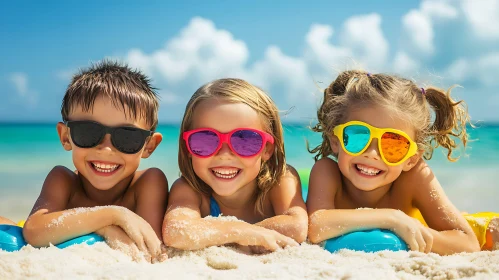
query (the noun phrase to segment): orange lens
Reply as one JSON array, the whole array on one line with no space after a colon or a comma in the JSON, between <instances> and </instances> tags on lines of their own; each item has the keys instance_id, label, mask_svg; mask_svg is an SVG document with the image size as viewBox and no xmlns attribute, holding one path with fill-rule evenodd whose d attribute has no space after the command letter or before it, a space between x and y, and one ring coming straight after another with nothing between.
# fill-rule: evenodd
<instances>
[{"instance_id":1,"label":"orange lens","mask_svg":"<svg viewBox=\"0 0 499 280\"><path fill-rule=\"evenodd\" d=\"M388 162L393 163L397 163L401 161L407 154L409 150L410 146L410 141L403 136L395 133L389 132L385 132L381 138L381 148L383 155Z\"/></svg>"}]
</instances>

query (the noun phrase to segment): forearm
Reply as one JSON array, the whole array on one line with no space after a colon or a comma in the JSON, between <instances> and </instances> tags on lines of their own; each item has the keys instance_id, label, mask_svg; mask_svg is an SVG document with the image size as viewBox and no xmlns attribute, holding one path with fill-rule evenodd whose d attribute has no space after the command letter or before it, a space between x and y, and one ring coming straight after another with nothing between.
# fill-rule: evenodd
<instances>
[{"instance_id":1,"label":"forearm","mask_svg":"<svg viewBox=\"0 0 499 280\"><path fill-rule=\"evenodd\" d=\"M14 222L6 218L0 216L0 224L15 225L17 225Z\"/></svg>"},{"instance_id":2,"label":"forearm","mask_svg":"<svg viewBox=\"0 0 499 280\"><path fill-rule=\"evenodd\" d=\"M26 222L23 229L23 234L27 242L35 247L48 246L50 243L57 244L79 236L91 233L109 225L115 224L118 215L120 211L127 211L126 208L115 206L107 206L105 207L79 208L49 213L44 209L38 211L31 215Z\"/></svg>"},{"instance_id":3,"label":"forearm","mask_svg":"<svg viewBox=\"0 0 499 280\"><path fill-rule=\"evenodd\" d=\"M305 211L301 214L299 210L294 211L292 210L288 212L288 213L272 217L255 224L256 225L269 229L274 230L282 234L292 238L299 243L304 242L307 236L308 218Z\"/></svg>"},{"instance_id":4,"label":"forearm","mask_svg":"<svg viewBox=\"0 0 499 280\"><path fill-rule=\"evenodd\" d=\"M183 210L173 210L165 216L163 231L163 240L166 245L176 248L186 250L195 250L213 246L222 245L232 243L238 243L246 232L243 230L247 227L253 227L255 226L241 221L232 221L216 219L211 218L207 219L192 216L181 212Z\"/></svg>"},{"instance_id":5,"label":"forearm","mask_svg":"<svg viewBox=\"0 0 499 280\"><path fill-rule=\"evenodd\" d=\"M459 230L437 231L430 228L433 238L433 245L431 251L440 255L448 255L461 252L474 252L481 251L477 240L474 234L470 233L466 234L465 232Z\"/></svg>"},{"instance_id":6,"label":"forearm","mask_svg":"<svg viewBox=\"0 0 499 280\"><path fill-rule=\"evenodd\" d=\"M390 211L397 211L390 209L330 209L328 210L319 210L310 215L309 220L308 237L311 242L316 243L348 233L359 230L375 229L377 228L390 229Z\"/></svg>"}]
</instances>

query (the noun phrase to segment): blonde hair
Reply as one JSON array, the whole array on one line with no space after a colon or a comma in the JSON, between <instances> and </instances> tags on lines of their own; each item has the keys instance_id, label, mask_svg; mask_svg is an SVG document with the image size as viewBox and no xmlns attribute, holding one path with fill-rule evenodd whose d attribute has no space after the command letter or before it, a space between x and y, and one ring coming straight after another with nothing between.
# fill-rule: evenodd
<instances>
[{"instance_id":1,"label":"blonde hair","mask_svg":"<svg viewBox=\"0 0 499 280\"><path fill-rule=\"evenodd\" d=\"M238 103L243 103L249 106L258 113L263 123L264 130L274 137L274 149L273 153L268 161L263 162L259 173L257 177L257 189L255 211L263 215L264 203L265 197L272 187L279 183L279 181L286 169L282 127L277 107L273 101L265 92L243 80L239 79L232 79L227 78L213 81L202 86L195 92L187 104L182 122L180 131L178 160L180 171L182 176L193 188L199 192L207 195L211 195L212 189L195 174L189 154L182 136L184 132L192 129L193 115L198 104L205 100L213 98L220 98L229 102Z\"/></svg>"},{"instance_id":2,"label":"blonde hair","mask_svg":"<svg viewBox=\"0 0 499 280\"><path fill-rule=\"evenodd\" d=\"M450 94L452 87L446 91L432 87L426 89L420 88L412 81L392 75L382 74L372 74L362 71L344 71L325 89L323 101L317 113L318 124L312 127L313 131L322 133L323 142L309 152L316 154L315 160L331 155L334 156L329 142L334 127L345 122L349 111L354 108L376 105L392 109L415 129L416 135L415 141L419 149L424 151L424 159L431 159L434 149L441 146L447 150L447 159L455 162L458 158L452 158L452 151L457 148L459 144L451 137L458 137L466 148L468 137L466 130L466 125L470 120L465 103L461 100L456 102L451 98Z\"/></svg>"}]
</instances>

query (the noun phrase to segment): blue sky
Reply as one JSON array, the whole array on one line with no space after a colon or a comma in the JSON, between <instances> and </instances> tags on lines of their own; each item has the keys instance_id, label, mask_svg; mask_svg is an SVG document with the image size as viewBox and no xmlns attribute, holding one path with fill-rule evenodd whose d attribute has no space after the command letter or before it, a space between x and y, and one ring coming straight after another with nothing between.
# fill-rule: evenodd
<instances>
[{"instance_id":1,"label":"blue sky","mask_svg":"<svg viewBox=\"0 0 499 280\"><path fill-rule=\"evenodd\" d=\"M52 122L60 120L60 104L71 75L80 68L107 57L125 61L150 75L162 98L160 112L160 122L178 122L182 116L186 101L198 87L211 80L223 77L241 77L265 89L283 111L293 108L284 119L288 121L312 121L321 95L319 88L324 87L342 70L360 68L373 72L391 72L413 79L421 86L434 85L445 88L457 83L463 87L453 90L454 96L464 99L474 120L499 121L499 0L411 1L277 1L47 1L19 1L3 2L0 13L0 122Z\"/></svg>"}]
</instances>

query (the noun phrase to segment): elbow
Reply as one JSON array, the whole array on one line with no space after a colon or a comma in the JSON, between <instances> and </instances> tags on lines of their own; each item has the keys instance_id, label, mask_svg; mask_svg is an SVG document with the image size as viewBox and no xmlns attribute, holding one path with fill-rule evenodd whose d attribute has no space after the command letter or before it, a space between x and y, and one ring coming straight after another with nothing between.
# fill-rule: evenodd
<instances>
[{"instance_id":1,"label":"elbow","mask_svg":"<svg viewBox=\"0 0 499 280\"><path fill-rule=\"evenodd\" d=\"M48 245L41 238L39 229L31 222L28 220L25 224L22 231L23 235L24 238L27 243L34 247L40 247Z\"/></svg>"},{"instance_id":2,"label":"elbow","mask_svg":"<svg viewBox=\"0 0 499 280\"><path fill-rule=\"evenodd\" d=\"M323 240L321 234L320 236L321 229L320 225L314 223L310 223L308 227L308 238L311 243L318 243L322 241Z\"/></svg>"},{"instance_id":3,"label":"elbow","mask_svg":"<svg viewBox=\"0 0 499 280\"><path fill-rule=\"evenodd\" d=\"M171 221L163 227L163 233L162 231L164 245L182 250L192 250L201 249L196 246L197 243L195 239L192 235L188 230L189 226L188 224L180 221Z\"/></svg>"},{"instance_id":4,"label":"elbow","mask_svg":"<svg viewBox=\"0 0 499 280\"><path fill-rule=\"evenodd\" d=\"M307 232L308 228L307 223L300 223L292 228L290 237L292 237L295 241L299 243L303 243L307 238Z\"/></svg>"}]
</instances>

